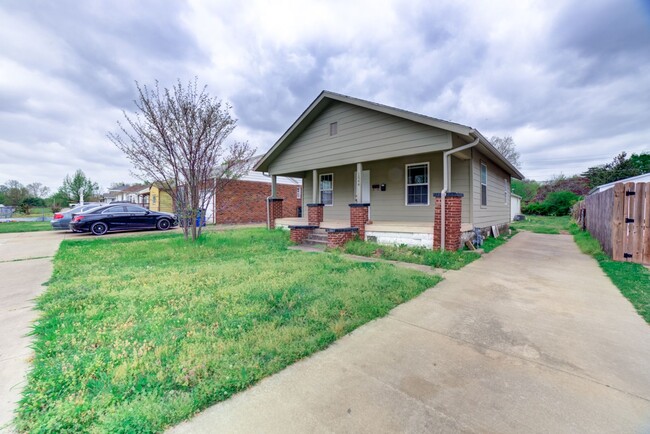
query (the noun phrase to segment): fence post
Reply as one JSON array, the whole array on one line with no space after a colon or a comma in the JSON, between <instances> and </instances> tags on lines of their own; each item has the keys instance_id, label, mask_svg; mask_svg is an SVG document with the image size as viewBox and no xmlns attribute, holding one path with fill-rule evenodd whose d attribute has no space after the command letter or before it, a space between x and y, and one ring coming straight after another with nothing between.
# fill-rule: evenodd
<instances>
[{"instance_id":1,"label":"fence post","mask_svg":"<svg viewBox=\"0 0 650 434\"><path fill-rule=\"evenodd\" d=\"M617 183L614 187L614 197L612 223L612 259L616 261L620 261L624 260L624 251L625 225L625 185L622 183Z\"/></svg>"},{"instance_id":2,"label":"fence post","mask_svg":"<svg viewBox=\"0 0 650 434\"><path fill-rule=\"evenodd\" d=\"M645 187L644 189L644 183L638 183L634 185L635 195L629 199L631 202L635 202L634 208L634 212L629 214L634 220L633 225L630 231L632 236L632 249L631 253L633 254L632 261L638 263L642 263L643 255L643 224L644 214L643 203Z\"/></svg>"},{"instance_id":3,"label":"fence post","mask_svg":"<svg viewBox=\"0 0 650 434\"><path fill-rule=\"evenodd\" d=\"M645 183L644 194L645 197L643 201L640 200L639 203L645 210L645 214L643 232L643 246L642 263L646 264L650 264L650 182Z\"/></svg>"}]
</instances>

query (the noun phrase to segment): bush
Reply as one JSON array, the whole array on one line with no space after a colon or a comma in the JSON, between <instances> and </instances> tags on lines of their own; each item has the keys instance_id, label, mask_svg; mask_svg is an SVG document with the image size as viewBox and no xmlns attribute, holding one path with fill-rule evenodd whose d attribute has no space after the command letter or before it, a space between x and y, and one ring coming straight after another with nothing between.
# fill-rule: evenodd
<instances>
[{"instance_id":1,"label":"bush","mask_svg":"<svg viewBox=\"0 0 650 434\"><path fill-rule=\"evenodd\" d=\"M570 191L556 191L548 194L543 202L535 202L531 203L527 206L523 207L522 211L526 214L539 215L560 216L569 215L570 212L573 205L581 199L580 196Z\"/></svg>"}]
</instances>

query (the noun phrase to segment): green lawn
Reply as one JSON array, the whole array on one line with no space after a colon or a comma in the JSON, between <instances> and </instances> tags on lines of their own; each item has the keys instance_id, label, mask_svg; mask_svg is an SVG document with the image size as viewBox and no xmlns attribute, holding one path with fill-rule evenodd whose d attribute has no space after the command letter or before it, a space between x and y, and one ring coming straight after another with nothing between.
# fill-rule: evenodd
<instances>
[{"instance_id":1,"label":"green lawn","mask_svg":"<svg viewBox=\"0 0 650 434\"><path fill-rule=\"evenodd\" d=\"M35 231L46 231L52 229L50 221L44 222L6 222L0 223L0 233L30 232Z\"/></svg>"},{"instance_id":2,"label":"green lawn","mask_svg":"<svg viewBox=\"0 0 650 434\"><path fill-rule=\"evenodd\" d=\"M290 364L328 346L338 338L370 320L387 314L390 309L435 285L441 278L380 263L364 263L347 260L340 255L287 251L288 232L246 229L226 232L209 232L196 244L186 243L181 234L164 234L141 237L95 239L88 241L64 241L54 260L54 271L47 290L36 302L43 315L35 326L35 357L17 417L17 425L22 432L158 432L286 367Z\"/></svg>"},{"instance_id":3,"label":"green lawn","mask_svg":"<svg viewBox=\"0 0 650 434\"><path fill-rule=\"evenodd\" d=\"M34 217L45 216L46 218L50 218L54 215L49 207L35 207L31 208L29 214L24 214L20 212L16 206L16 211L12 215L13 218L24 217Z\"/></svg>"},{"instance_id":4,"label":"green lawn","mask_svg":"<svg viewBox=\"0 0 650 434\"><path fill-rule=\"evenodd\" d=\"M454 251L456 252L433 250L422 247L415 247L387 245L361 241L351 241L346 244L343 249L344 253L368 257L375 257L390 260L427 265L438 268L457 270L479 258L479 254L475 252Z\"/></svg>"},{"instance_id":5,"label":"green lawn","mask_svg":"<svg viewBox=\"0 0 650 434\"><path fill-rule=\"evenodd\" d=\"M559 234L563 231L568 231L570 226L571 220L569 216L562 216L558 217L554 216L530 216L526 215L526 220L522 221L512 222L511 225L512 229L530 231L535 233L548 234Z\"/></svg>"},{"instance_id":6,"label":"green lawn","mask_svg":"<svg viewBox=\"0 0 650 434\"><path fill-rule=\"evenodd\" d=\"M598 261L599 265L621 292L633 305L642 317L650 324L650 271L642 265L628 262L619 262L611 260L602 250L598 241L589 234L589 232L580 230L576 223L572 222L570 226L570 231L573 235L575 241L582 252L591 255Z\"/></svg>"}]
</instances>

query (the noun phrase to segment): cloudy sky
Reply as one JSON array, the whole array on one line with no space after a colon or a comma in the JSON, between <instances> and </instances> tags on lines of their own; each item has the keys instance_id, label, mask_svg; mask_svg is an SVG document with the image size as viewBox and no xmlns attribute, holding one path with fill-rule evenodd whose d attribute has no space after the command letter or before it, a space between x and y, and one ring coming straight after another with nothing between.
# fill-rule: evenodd
<instances>
[{"instance_id":1,"label":"cloudy sky","mask_svg":"<svg viewBox=\"0 0 650 434\"><path fill-rule=\"evenodd\" d=\"M172 85L177 78L185 82L197 76L213 95L230 102L240 123L232 139L249 141L262 152L268 149L323 89L351 95L472 126L488 137L512 135L521 155L525 176L542 181L560 173L571 175L613 159L619 152L650 152L650 2L646 0L464 1L333 0L323 1L72 1L2 0L0 10L0 184L14 178L25 184L38 181L56 190L65 175L81 169L104 188L116 181L132 181L129 163L106 137L125 111L134 108L135 83Z\"/></svg>"}]
</instances>

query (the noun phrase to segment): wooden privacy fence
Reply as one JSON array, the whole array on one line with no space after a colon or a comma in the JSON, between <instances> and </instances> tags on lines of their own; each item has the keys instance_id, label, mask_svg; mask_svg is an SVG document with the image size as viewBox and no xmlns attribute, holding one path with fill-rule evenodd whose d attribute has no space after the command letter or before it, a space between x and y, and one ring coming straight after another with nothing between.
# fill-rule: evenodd
<instances>
[{"instance_id":1,"label":"wooden privacy fence","mask_svg":"<svg viewBox=\"0 0 650 434\"><path fill-rule=\"evenodd\" d=\"M595 238L599 240L605 252L616 261L628 261L645 264L650 264L650 182L648 183L618 183L612 188L586 197L583 205L574 211L574 216Z\"/></svg>"}]
</instances>

